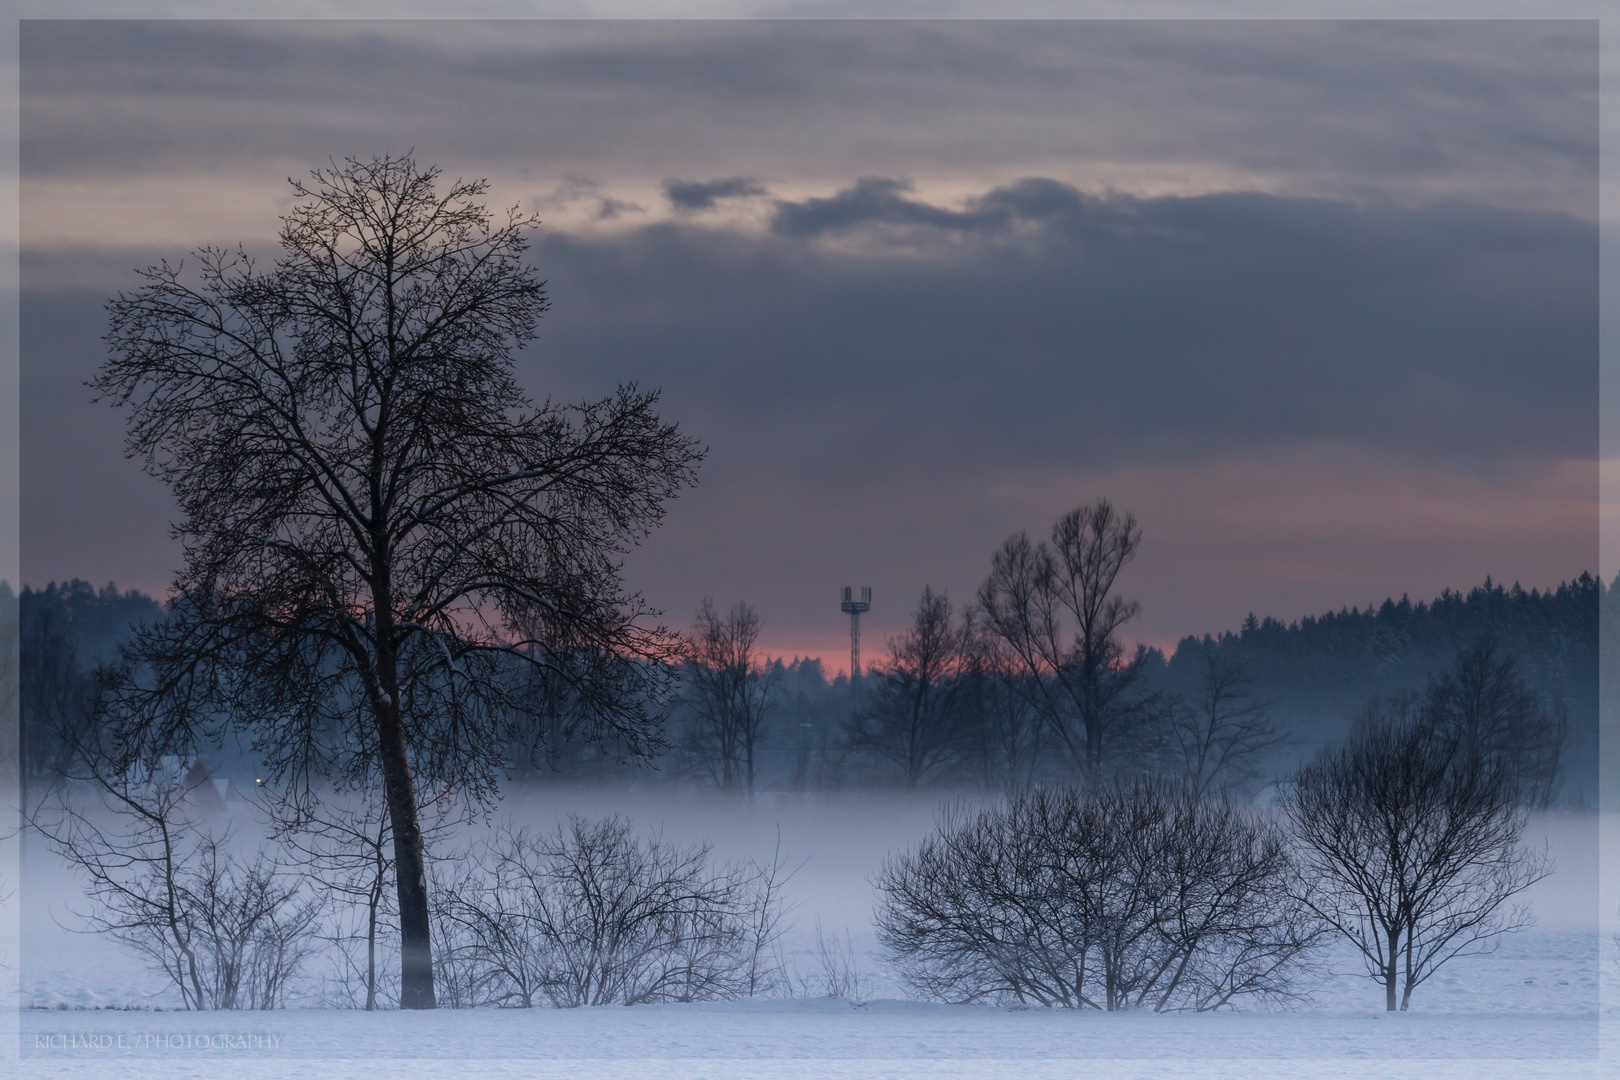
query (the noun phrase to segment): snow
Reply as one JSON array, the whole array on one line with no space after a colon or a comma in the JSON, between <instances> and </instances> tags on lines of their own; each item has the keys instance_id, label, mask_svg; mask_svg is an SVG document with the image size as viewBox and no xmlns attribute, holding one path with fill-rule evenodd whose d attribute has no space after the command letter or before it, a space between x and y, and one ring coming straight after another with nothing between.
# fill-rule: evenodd
<instances>
[{"instance_id":1,"label":"snow","mask_svg":"<svg viewBox=\"0 0 1620 1080\"><path fill-rule=\"evenodd\" d=\"M291 1010L269 1014L93 1013L25 1010L20 1015L21 1076L148 1076L217 1075L221 1067L265 1077L410 1075L695 1077L752 1076L1104 1076L1600 1076L1596 1011L1384 1014L1376 1011L1188 1015L1106 1014L938 1005L882 1000L858 1007L836 999L802 1000L550 1010L483 1010L418 1014Z\"/></svg>"},{"instance_id":2,"label":"snow","mask_svg":"<svg viewBox=\"0 0 1620 1080\"><path fill-rule=\"evenodd\" d=\"M1559 873L1532 893L1538 927L1504 939L1496 954L1457 959L1416 991L1409 1014L1384 1014L1381 991L1343 949L1330 953L1310 1006L1290 1011L1176 1015L1023 1010L913 1002L880 960L870 930L870 876L887 852L923 835L937 806L922 799L764 800L743 815L732 803L576 792L538 797L508 810L539 822L563 812L624 811L675 840L711 839L720 855L767 854L776 841L800 870L790 889L799 901L789 960L813 982L814 921L837 933L848 927L873 999L863 1004L821 997L658 1006L377 1013L300 1008L264 1013L183 1013L157 979L121 950L65 928L73 878L34 844L24 854L20 1008L3 1011L18 1080L51 1077L201 1078L598 1077L634 1080L699 1077L1133 1078L1252 1077L1506 1078L1620 1076L1620 1015L1602 1008L1620 986L1620 965L1604 943L1614 927L1597 919L1596 821L1553 816L1537 824L1559 862Z\"/></svg>"}]
</instances>

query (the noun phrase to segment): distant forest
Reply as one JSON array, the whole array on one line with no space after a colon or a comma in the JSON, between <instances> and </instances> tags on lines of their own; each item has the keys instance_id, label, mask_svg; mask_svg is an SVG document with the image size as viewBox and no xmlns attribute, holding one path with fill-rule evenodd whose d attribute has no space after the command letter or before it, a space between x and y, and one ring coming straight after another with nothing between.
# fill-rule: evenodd
<instances>
[{"instance_id":1,"label":"distant forest","mask_svg":"<svg viewBox=\"0 0 1620 1080\"><path fill-rule=\"evenodd\" d=\"M1264 765L1267 775L1279 775L1347 734L1356 715L1372 699L1425 690L1483 635L1492 635L1500 654L1513 659L1524 685L1568 718L1558 801L1572 806L1596 803L1600 622L1606 618L1608 648L1620 648L1620 604L1606 604L1620 588L1585 573L1546 592L1487 581L1465 593L1448 590L1429 602L1398 600L1288 621L1251 615L1238 629L1181 640L1171 656L1147 649L1139 687L1144 701L1195 695L1213 657L1243 672L1242 702L1262 714L1277 734ZM852 715L853 693L846 675L831 677L816 659L762 658L749 783L764 791L826 790L921 782L942 787L997 786L983 722L974 736L957 735L926 770L905 774ZM14 594L0 584L20 644L22 764L25 774L44 777L63 765L66 749L53 733L92 724L96 665L112 660L133 624L163 618L163 606L145 594L75 580ZM576 744L554 734L538 768L514 755L514 780L541 783L573 778L679 779L725 786L703 744L702 675L693 662L666 720L667 749L651 769L621 761L613 748ZM221 751L209 765L217 773L252 772L242 754ZM863 680L862 694L881 695L889 668L879 656ZM1034 780L1057 774L1037 738L1027 775ZM994 707L964 691L955 708L962 713Z\"/></svg>"},{"instance_id":2,"label":"distant forest","mask_svg":"<svg viewBox=\"0 0 1620 1080\"><path fill-rule=\"evenodd\" d=\"M1381 605L1347 609L1289 623L1250 615L1239 630L1214 636L1184 638L1164 668L1164 678L1186 680L1199 657L1212 650L1235 653L1247 662L1258 693L1270 701L1273 713L1299 740L1317 744L1343 737L1350 716L1372 698L1405 689L1420 690L1452 664L1459 652L1489 632L1505 654L1515 657L1529 687L1562 703L1568 710L1571 739L1597 739L1600 613L1606 611L1613 631L1620 606L1604 604L1620 587L1620 576L1607 588L1587 572L1546 592L1487 581L1465 593L1447 590L1431 602L1386 599Z\"/></svg>"}]
</instances>

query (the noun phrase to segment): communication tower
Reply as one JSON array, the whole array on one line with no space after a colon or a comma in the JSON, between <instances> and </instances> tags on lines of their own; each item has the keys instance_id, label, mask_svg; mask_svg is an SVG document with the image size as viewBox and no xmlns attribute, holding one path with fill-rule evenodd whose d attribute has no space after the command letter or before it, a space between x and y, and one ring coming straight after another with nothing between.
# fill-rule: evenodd
<instances>
[{"instance_id":1,"label":"communication tower","mask_svg":"<svg viewBox=\"0 0 1620 1080\"><path fill-rule=\"evenodd\" d=\"M853 700L853 706L856 716L859 712L861 672L860 659L860 615L869 610L872 590L869 586L860 588L859 600L855 598L853 587L845 586L842 590L841 610L851 615L851 681Z\"/></svg>"}]
</instances>

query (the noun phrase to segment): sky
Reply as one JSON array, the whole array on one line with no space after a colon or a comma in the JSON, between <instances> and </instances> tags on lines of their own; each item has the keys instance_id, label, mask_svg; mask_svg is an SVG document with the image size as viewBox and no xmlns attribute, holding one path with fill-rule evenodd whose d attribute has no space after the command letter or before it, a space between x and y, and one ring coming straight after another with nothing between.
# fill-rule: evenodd
<instances>
[{"instance_id":1,"label":"sky","mask_svg":"<svg viewBox=\"0 0 1620 1080\"><path fill-rule=\"evenodd\" d=\"M841 585L874 587L863 639L868 656L903 626L925 583L967 602L1009 533L1046 537L1059 514L1103 496L1139 518L1145 541L1119 585L1143 607L1126 636L1169 647L1182 635L1234 628L1248 612L1288 618L1498 579L1542 588L1598 567L1598 44L1595 23L388 23L27 22L21 34L22 581L35 585L76 576L163 594L179 560L166 491L121 455L123 418L82 386L104 356L105 299L136 284L133 268L213 242L272 256L291 177L334 159L410 151L453 176L488 177L492 201L542 215L531 253L554 302L518 371L535 398L590 400L629 380L662 388L662 412L709 447L698 483L624 569L628 580L680 627L706 595L757 607L767 650L848 665Z\"/></svg>"}]
</instances>

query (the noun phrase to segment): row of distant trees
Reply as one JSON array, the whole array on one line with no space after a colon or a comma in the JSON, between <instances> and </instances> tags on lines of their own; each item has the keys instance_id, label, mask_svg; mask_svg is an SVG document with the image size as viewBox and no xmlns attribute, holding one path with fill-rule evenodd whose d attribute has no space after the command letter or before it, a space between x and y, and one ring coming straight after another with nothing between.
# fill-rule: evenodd
<instances>
[{"instance_id":1,"label":"row of distant trees","mask_svg":"<svg viewBox=\"0 0 1620 1080\"><path fill-rule=\"evenodd\" d=\"M1491 585L1441 597L1434 605L1387 602L1380 608L1292 624L1252 619L1239 631L1184 640L1168 660L1151 648L1126 653L1117 639L1105 647L1118 655L1107 673L1114 696L1099 732L1103 767L1111 773L1185 776L1199 789L1252 793L1312 745L1337 739L1368 705L1429 713L1436 723L1488 729L1498 745L1516 744L1525 769L1541 778L1534 798L1579 795L1568 776L1585 716L1584 649L1596 647L1595 605L1606 589L1587 575L1543 594ZM659 768L725 789L838 787L854 785L965 786L998 791L1083 776L1070 736L1078 725L1074 679L1031 666L1027 618L1010 621L1027 647L1015 651L978 608L925 587L905 631L889 640L887 656L865 672L865 709L853 716L847 677L828 678L818 661L768 659L759 647L761 615L746 603L723 610L706 600L691 628L680 693L668 722L670 746ZM60 773L71 752L61 733L81 731L93 722L98 665L115 657L132 624L163 618L161 606L140 593L75 581L21 592L14 631L22 638L22 770L38 779ZM1299 687L1277 672L1302 654L1301 638L1328 624L1368 628L1379 639L1381 620L1400 620L1410 649L1436 658L1416 682L1392 682L1378 673L1320 701L1342 719L1326 732L1301 723ZM573 737L565 697L531 724L511 726L514 743L503 755L516 779L619 774L629 768L618 748ZM997 556L1003 566L1026 553L1017 537ZM1561 662L1568 672L1555 681L1545 674ZM1533 641L1526 627L1547 632ZM1538 640L1555 654L1536 652Z\"/></svg>"},{"instance_id":2,"label":"row of distant trees","mask_svg":"<svg viewBox=\"0 0 1620 1080\"><path fill-rule=\"evenodd\" d=\"M1254 676L1258 661L1241 634L1185 641L1171 664L1143 645L1127 646L1121 630L1140 608L1117 593L1118 574L1140 546L1141 531L1134 518L1101 501L1059 518L1048 544L1015 534L994 554L989 574L972 604L957 606L944 594L925 586L906 630L888 640L888 656L871 668L859 712L845 702L826 701L825 708L841 714L830 751L841 754L846 770L912 787L938 783L970 784L992 790L1019 790L1040 783L1097 783L1132 776L1174 777L1195 792L1252 796L1282 769L1298 735L1281 723ZM1555 797L1569 751L1569 708L1565 697L1537 689L1494 629L1483 629L1453 649L1419 684L1362 699L1358 715L1397 713L1467 740L1520 774L1525 799L1545 806ZM793 672L759 651L760 616L744 602L723 613L706 599L693 628L680 711L676 763L726 788L753 793L759 779L763 745L806 728L784 690ZM797 735L802 754L810 750L808 731ZM1573 587L1587 591L1594 583L1584 577Z\"/></svg>"}]
</instances>

